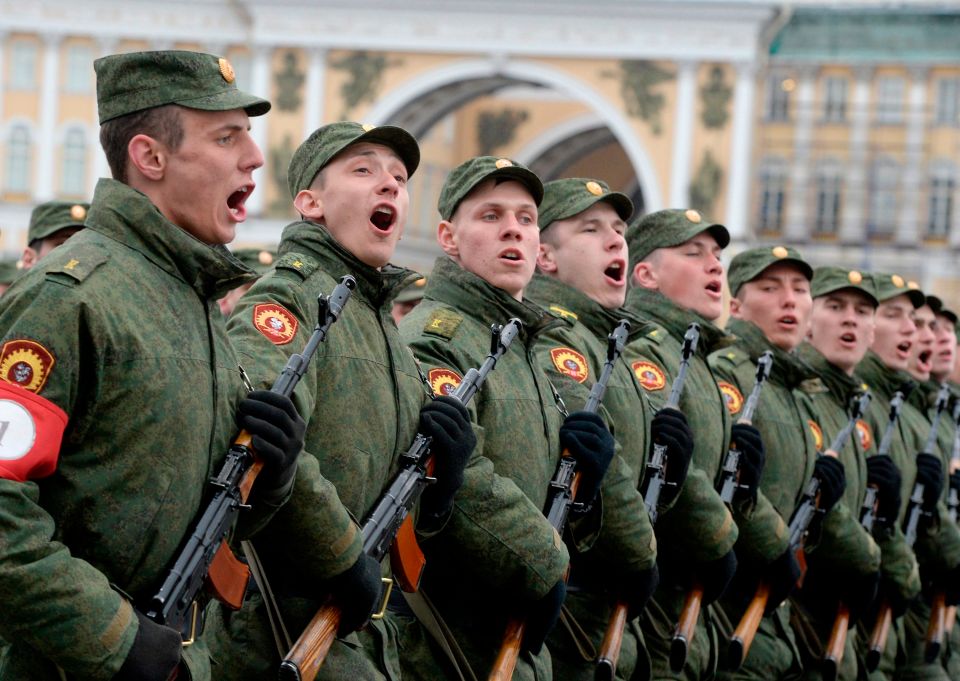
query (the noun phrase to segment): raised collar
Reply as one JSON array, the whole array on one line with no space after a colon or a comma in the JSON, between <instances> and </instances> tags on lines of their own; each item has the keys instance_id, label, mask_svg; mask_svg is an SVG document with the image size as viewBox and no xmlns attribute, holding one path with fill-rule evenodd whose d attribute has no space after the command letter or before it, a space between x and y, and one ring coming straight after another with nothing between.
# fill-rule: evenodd
<instances>
[{"instance_id":1,"label":"raised collar","mask_svg":"<svg viewBox=\"0 0 960 681\"><path fill-rule=\"evenodd\" d=\"M733 339L718 327L695 312L678 306L658 291L636 287L629 290L625 307L636 316L647 319L662 326L676 339L682 339L688 326L694 322L699 323L701 330L696 354L706 357L713 351L729 346Z\"/></svg>"},{"instance_id":2,"label":"raised collar","mask_svg":"<svg viewBox=\"0 0 960 681\"><path fill-rule=\"evenodd\" d=\"M798 387L805 380L816 377L815 372L795 352L787 352L771 343L765 336L759 327L750 322L738 319L731 319L725 328L737 338L734 344L747 351L752 361L756 362L764 352L769 351L773 354L773 365L771 370L770 379L772 383L779 383L791 389Z\"/></svg>"},{"instance_id":3,"label":"raised collar","mask_svg":"<svg viewBox=\"0 0 960 681\"><path fill-rule=\"evenodd\" d=\"M846 405L852 397L863 389L863 384L854 377L848 375L835 365L828 361L826 357L810 343L804 342L798 349L798 356L813 369L826 387L842 404Z\"/></svg>"},{"instance_id":4,"label":"raised collar","mask_svg":"<svg viewBox=\"0 0 960 681\"><path fill-rule=\"evenodd\" d=\"M554 278L537 273L526 290L526 297L551 312L565 316L571 314L593 334L599 337L608 335L623 318L631 323L629 337L638 336L650 330L650 325L625 308L607 309L577 289Z\"/></svg>"}]
</instances>

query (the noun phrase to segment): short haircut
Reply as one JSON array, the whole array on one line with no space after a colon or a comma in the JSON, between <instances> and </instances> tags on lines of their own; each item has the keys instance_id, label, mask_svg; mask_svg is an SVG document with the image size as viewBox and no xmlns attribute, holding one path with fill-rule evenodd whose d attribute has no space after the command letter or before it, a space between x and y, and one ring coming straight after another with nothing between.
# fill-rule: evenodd
<instances>
[{"instance_id":1,"label":"short haircut","mask_svg":"<svg viewBox=\"0 0 960 681\"><path fill-rule=\"evenodd\" d=\"M129 142L136 135L143 134L155 139L175 152L180 146L185 135L178 105L171 104L147 109L112 119L103 123L100 130L100 142L108 162L113 178L124 183L128 183L127 168Z\"/></svg>"}]
</instances>

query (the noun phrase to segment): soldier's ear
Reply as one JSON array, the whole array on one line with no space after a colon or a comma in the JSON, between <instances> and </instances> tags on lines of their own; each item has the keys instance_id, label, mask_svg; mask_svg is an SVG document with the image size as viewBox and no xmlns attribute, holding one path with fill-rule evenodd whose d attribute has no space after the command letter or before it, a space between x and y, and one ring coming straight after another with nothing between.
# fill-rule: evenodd
<instances>
[{"instance_id":1,"label":"soldier's ear","mask_svg":"<svg viewBox=\"0 0 960 681\"><path fill-rule=\"evenodd\" d=\"M28 245L24 250L21 259L21 266L23 270L29 269L37 263L37 252Z\"/></svg>"},{"instance_id":2,"label":"soldier's ear","mask_svg":"<svg viewBox=\"0 0 960 681\"><path fill-rule=\"evenodd\" d=\"M323 199L310 189L303 189L298 193L294 199L294 205L299 213L304 217L317 221L321 221L323 217Z\"/></svg>"},{"instance_id":3,"label":"soldier's ear","mask_svg":"<svg viewBox=\"0 0 960 681\"><path fill-rule=\"evenodd\" d=\"M741 301L735 297L731 297L729 303L729 312L731 317L739 317L740 310L741 306Z\"/></svg>"},{"instance_id":4,"label":"soldier's ear","mask_svg":"<svg viewBox=\"0 0 960 681\"><path fill-rule=\"evenodd\" d=\"M458 261L459 255L459 249L457 243L456 232L453 223L447 220L442 220L438 226L437 237L439 245L445 254Z\"/></svg>"},{"instance_id":5,"label":"soldier's ear","mask_svg":"<svg viewBox=\"0 0 960 681\"><path fill-rule=\"evenodd\" d=\"M127 149L128 155L128 169L133 170L138 174L151 181L162 181L168 160L166 147L159 141L145 134L137 134L130 139Z\"/></svg>"},{"instance_id":6,"label":"soldier's ear","mask_svg":"<svg viewBox=\"0 0 960 681\"><path fill-rule=\"evenodd\" d=\"M556 273L558 269L555 257L555 253L553 247L549 244L541 241L539 248L537 260L537 266L543 273Z\"/></svg>"},{"instance_id":7,"label":"soldier's ear","mask_svg":"<svg viewBox=\"0 0 960 681\"><path fill-rule=\"evenodd\" d=\"M659 290L659 283L656 271L651 262L645 261L640 261L635 266L631 274L631 285L634 286L652 290Z\"/></svg>"}]
</instances>

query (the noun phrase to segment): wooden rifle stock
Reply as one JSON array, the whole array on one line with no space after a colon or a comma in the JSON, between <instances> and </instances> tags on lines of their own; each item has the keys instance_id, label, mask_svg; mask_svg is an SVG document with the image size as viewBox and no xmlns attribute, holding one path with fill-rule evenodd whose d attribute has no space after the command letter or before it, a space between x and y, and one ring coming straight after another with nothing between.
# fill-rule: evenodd
<instances>
[{"instance_id":1,"label":"wooden rifle stock","mask_svg":"<svg viewBox=\"0 0 960 681\"><path fill-rule=\"evenodd\" d=\"M924 658L926 663L930 664L936 661L939 656L943 644L945 628L945 613L946 609L944 592L940 591L934 595L931 610L931 614L925 638L925 647Z\"/></svg>"},{"instance_id":2,"label":"wooden rifle stock","mask_svg":"<svg viewBox=\"0 0 960 681\"><path fill-rule=\"evenodd\" d=\"M693 639L702 604L703 588L701 584L695 583L688 593L671 641L670 658L671 669L676 672L682 670L686 659L689 646Z\"/></svg>"},{"instance_id":3,"label":"wooden rifle stock","mask_svg":"<svg viewBox=\"0 0 960 681\"><path fill-rule=\"evenodd\" d=\"M866 659L866 665L867 671L872 672L876 670L879 666L884 652L892 623L892 609L888 602L884 601L881 604L877 619L871 632Z\"/></svg>"},{"instance_id":4,"label":"wooden rifle stock","mask_svg":"<svg viewBox=\"0 0 960 681\"><path fill-rule=\"evenodd\" d=\"M616 601L614 608L602 641L597 661L597 668L595 672L595 681L612 681L615 677L621 649L623 637L627 620L628 604L622 601Z\"/></svg>"},{"instance_id":5,"label":"wooden rifle stock","mask_svg":"<svg viewBox=\"0 0 960 681\"><path fill-rule=\"evenodd\" d=\"M732 671L739 669L748 654L765 611L770 593L770 588L768 582L762 581L740 621L731 639L728 654L729 666Z\"/></svg>"},{"instance_id":6,"label":"wooden rifle stock","mask_svg":"<svg viewBox=\"0 0 960 681\"><path fill-rule=\"evenodd\" d=\"M508 681L512 679L526 627L526 622L522 619L512 619L508 623L499 652L487 681Z\"/></svg>"},{"instance_id":7,"label":"wooden rifle stock","mask_svg":"<svg viewBox=\"0 0 960 681\"><path fill-rule=\"evenodd\" d=\"M843 657L849 628L850 612L846 605L842 602L838 605L838 609L824 655L822 674L825 681L836 681L838 673Z\"/></svg>"},{"instance_id":8,"label":"wooden rifle stock","mask_svg":"<svg viewBox=\"0 0 960 681\"><path fill-rule=\"evenodd\" d=\"M312 681L316 676L336 637L341 617L341 610L330 601L319 609L280 665L278 676L279 681Z\"/></svg>"}]
</instances>

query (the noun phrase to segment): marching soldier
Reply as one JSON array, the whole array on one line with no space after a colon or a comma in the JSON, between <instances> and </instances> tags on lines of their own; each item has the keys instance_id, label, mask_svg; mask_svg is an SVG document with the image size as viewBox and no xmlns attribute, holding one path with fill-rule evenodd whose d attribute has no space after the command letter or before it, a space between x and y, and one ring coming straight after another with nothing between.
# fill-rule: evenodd
<instances>
[{"instance_id":1,"label":"marching soldier","mask_svg":"<svg viewBox=\"0 0 960 681\"><path fill-rule=\"evenodd\" d=\"M60 201L50 201L36 206L31 213L27 236L28 244L25 248L21 257L22 269L29 269L36 265L39 261L84 227L84 223L91 204Z\"/></svg>"},{"instance_id":2,"label":"marching soldier","mask_svg":"<svg viewBox=\"0 0 960 681\"><path fill-rule=\"evenodd\" d=\"M400 321L417 305L421 302L427 281L426 277L420 277L400 291L394 299L392 304L391 313L395 323L399 325Z\"/></svg>"}]
</instances>

